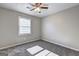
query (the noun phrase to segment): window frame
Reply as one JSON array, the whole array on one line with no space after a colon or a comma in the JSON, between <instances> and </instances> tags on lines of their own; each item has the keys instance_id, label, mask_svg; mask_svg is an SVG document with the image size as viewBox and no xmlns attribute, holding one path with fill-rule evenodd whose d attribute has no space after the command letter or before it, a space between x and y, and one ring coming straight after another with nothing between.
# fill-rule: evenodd
<instances>
[{"instance_id":1,"label":"window frame","mask_svg":"<svg viewBox=\"0 0 79 59\"><path fill-rule=\"evenodd\" d=\"M31 34L31 25L32 27L31 23L31 19L29 19L25 17L19 16L18 19L19 17L18 22L19 26L18 24L19 29L18 34L20 35ZM26 33L27 32L23 33L19 32L21 31L20 28L21 28L20 21L21 18L23 18L27 20L30 20L30 26L26 25L26 27L30 27L29 32L28 34L28 32Z\"/></svg>"}]
</instances>

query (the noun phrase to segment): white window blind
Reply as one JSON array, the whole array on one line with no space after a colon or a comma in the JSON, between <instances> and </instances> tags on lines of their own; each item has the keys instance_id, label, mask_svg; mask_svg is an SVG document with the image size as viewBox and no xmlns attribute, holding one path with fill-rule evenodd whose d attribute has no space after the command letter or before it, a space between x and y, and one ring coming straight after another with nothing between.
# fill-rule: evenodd
<instances>
[{"instance_id":1,"label":"white window blind","mask_svg":"<svg viewBox=\"0 0 79 59\"><path fill-rule=\"evenodd\" d=\"M31 32L31 20L26 18L20 17L19 18L19 34L30 34Z\"/></svg>"}]
</instances>

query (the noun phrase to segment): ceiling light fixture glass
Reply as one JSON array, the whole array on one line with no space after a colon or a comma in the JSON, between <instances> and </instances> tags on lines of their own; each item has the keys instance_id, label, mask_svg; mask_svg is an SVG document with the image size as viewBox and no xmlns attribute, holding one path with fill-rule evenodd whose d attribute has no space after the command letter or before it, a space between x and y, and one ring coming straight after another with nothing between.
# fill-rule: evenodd
<instances>
[{"instance_id":1,"label":"ceiling light fixture glass","mask_svg":"<svg viewBox=\"0 0 79 59\"><path fill-rule=\"evenodd\" d=\"M35 11L36 11L40 13L41 11L41 9L39 7L34 10Z\"/></svg>"}]
</instances>

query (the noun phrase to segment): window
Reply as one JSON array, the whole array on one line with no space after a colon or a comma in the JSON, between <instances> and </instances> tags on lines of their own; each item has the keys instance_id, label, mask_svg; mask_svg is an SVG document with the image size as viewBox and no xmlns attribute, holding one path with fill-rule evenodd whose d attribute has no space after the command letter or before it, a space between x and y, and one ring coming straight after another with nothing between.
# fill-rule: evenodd
<instances>
[{"instance_id":1,"label":"window","mask_svg":"<svg viewBox=\"0 0 79 59\"><path fill-rule=\"evenodd\" d=\"M26 18L19 17L19 34L30 34L31 32L31 20Z\"/></svg>"}]
</instances>

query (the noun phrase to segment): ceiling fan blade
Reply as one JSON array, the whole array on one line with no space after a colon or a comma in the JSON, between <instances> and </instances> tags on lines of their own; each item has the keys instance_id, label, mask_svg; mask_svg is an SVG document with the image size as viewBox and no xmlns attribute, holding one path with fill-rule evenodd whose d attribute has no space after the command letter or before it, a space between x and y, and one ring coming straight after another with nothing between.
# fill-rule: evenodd
<instances>
[{"instance_id":1,"label":"ceiling fan blade","mask_svg":"<svg viewBox=\"0 0 79 59\"><path fill-rule=\"evenodd\" d=\"M41 13L41 11L38 12Z\"/></svg>"},{"instance_id":2,"label":"ceiling fan blade","mask_svg":"<svg viewBox=\"0 0 79 59\"><path fill-rule=\"evenodd\" d=\"M30 7L26 7L26 8L31 9Z\"/></svg>"},{"instance_id":3,"label":"ceiling fan blade","mask_svg":"<svg viewBox=\"0 0 79 59\"><path fill-rule=\"evenodd\" d=\"M43 9L48 9L48 7L39 7Z\"/></svg>"},{"instance_id":4,"label":"ceiling fan blade","mask_svg":"<svg viewBox=\"0 0 79 59\"><path fill-rule=\"evenodd\" d=\"M35 10L35 8L34 8L29 11L31 11Z\"/></svg>"}]
</instances>

